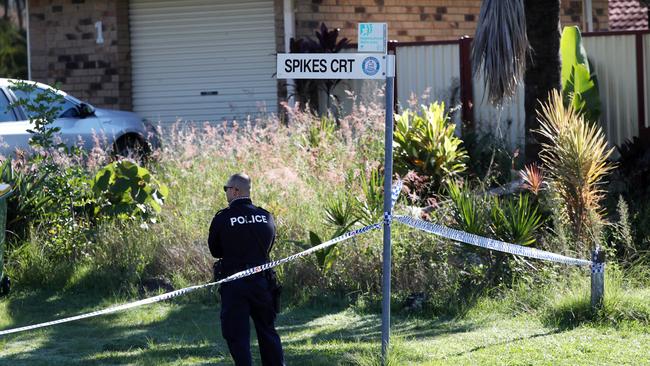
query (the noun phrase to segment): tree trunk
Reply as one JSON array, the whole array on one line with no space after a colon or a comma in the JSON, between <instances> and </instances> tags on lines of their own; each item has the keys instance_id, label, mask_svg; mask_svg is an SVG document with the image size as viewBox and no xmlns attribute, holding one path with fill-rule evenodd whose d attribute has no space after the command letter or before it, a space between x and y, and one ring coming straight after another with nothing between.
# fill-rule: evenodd
<instances>
[{"instance_id":1,"label":"tree trunk","mask_svg":"<svg viewBox=\"0 0 650 366\"><path fill-rule=\"evenodd\" d=\"M539 128L536 111L540 101L546 101L549 93L552 89L561 89L561 64L559 47L561 34L560 25L560 0L524 0L525 7L527 34L531 49L531 53L527 60L524 80L525 88L525 150L526 162L538 162L541 147L538 135L532 131Z\"/></svg>"},{"instance_id":2,"label":"tree trunk","mask_svg":"<svg viewBox=\"0 0 650 366\"><path fill-rule=\"evenodd\" d=\"M25 7L24 6L24 1L26 0L15 0L15 3L18 21L20 31L21 30L25 30L24 28L23 11Z\"/></svg>"}]
</instances>

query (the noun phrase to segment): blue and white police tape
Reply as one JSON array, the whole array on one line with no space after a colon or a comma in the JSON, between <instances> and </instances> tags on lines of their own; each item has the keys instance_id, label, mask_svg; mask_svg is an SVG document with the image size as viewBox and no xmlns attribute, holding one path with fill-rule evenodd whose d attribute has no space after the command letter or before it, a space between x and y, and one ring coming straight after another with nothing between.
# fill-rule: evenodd
<instances>
[{"instance_id":1,"label":"blue and white police tape","mask_svg":"<svg viewBox=\"0 0 650 366\"><path fill-rule=\"evenodd\" d=\"M391 213L393 209L401 192L402 187L402 183L403 183L401 179L398 179L396 183L392 186L391 191ZM392 221L392 216L390 212L384 212L383 217L383 221L385 225L391 225Z\"/></svg>"},{"instance_id":2,"label":"blue and white police tape","mask_svg":"<svg viewBox=\"0 0 650 366\"><path fill-rule=\"evenodd\" d=\"M401 179L398 179L392 187L391 192L391 211L393 210L397 200L401 192L403 183Z\"/></svg>"},{"instance_id":3,"label":"blue and white police tape","mask_svg":"<svg viewBox=\"0 0 650 366\"><path fill-rule=\"evenodd\" d=\"M228 277L218 281L189 287L173 291L156 296L88 313L43 323L0 331L0 336L41 328L49 326L113 313L133 308L166 300L201 289L235 280L261 272L312 253L364 233L380 228L382 226L378 223L355 230L350 231L342 235L303 251L282 259L274 261L255 267L236 273Z\"/></svg>"},{"instance_id":4,"label":"blue and white police tape","mask_svg":"<svg viewBox=\"0 0 650 366\"><path fill-rule=\"evenodd\" d=\"M399 215L393 217L393 220L400 222L408 226L452 240L489 249L522 256L579 266L588 266L592 264L590 260L577 259L537 249L525 247L479 236L446 227L441 225L435 224L418 219L406 216Z\"/></svg>"}]
</instances>

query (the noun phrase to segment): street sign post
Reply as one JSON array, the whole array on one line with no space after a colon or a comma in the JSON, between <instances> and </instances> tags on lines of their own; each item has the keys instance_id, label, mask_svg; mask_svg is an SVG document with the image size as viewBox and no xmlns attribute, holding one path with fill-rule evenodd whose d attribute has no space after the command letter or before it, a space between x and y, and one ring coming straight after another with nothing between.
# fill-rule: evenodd
<instances>
[{"instance_id":1,"label":"street sign post","mask_svg":"<svg viewBox=\"0 0 650 366\"><path fill-rule=\"evenodd\" d=\"M290 54L278 54L276 69L278 79L382 79L386 80L385 89L385 152L384 175L384 216L382 294L382 364L386 364L390 335L391 249L391 241L390 218L392 214L391 195L392 172L393 108L394 102L395 56L386 54L387 46L387 28L385 23L360 23L359 28L359 52L375 52L370 53L302 54L298 53Z\"/></svg>"}]
</instances>

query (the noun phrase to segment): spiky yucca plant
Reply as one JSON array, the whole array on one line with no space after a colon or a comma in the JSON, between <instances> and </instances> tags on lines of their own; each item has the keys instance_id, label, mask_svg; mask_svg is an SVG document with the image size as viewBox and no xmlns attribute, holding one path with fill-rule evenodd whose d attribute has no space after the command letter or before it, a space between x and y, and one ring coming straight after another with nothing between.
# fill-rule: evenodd
<instances>
[{"instance_id":1,"label":"spiky yucca plant","mask_svg":"<svg viewBox=\"0 0 650 366\"><path fill-rule=\"evenodd\" d=\"M601 187L607 174L614 168L608 160L614 148L608 148L606 138L600 127L585 120L571 105L564 107L562 96L556 89L550 93L548 102L542 104L542 109L537 111L541 129L535 131L543 137L542 148L540 157L549 175L549 184L562 201L564 212L571 225L574 238L580 243L587 244L586 249L592 247L587 242L590 236L597 240L597 232L602 222L602 210L600 202L605 193Z\"/></svg>"}]
</instances>

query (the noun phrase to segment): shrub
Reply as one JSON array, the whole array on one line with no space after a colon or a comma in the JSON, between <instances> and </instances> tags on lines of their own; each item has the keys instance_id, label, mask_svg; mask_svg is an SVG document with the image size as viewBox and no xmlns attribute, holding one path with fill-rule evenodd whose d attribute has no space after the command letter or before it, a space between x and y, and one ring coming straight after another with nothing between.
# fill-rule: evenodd
<instances>
[{"instance_id":1,"label":"shrub","mask_svg":"<svg viewBox=\"0 0 650 366\"><path fill-rule=\"evenodd\" d=\"M542 226L543 220L536 203L530 200L528 195L523 193L513 197L502 198L485 196L471 191L467 183L460 187L450 183L448 190L452 208L453 226L462 231L511 243L527 246L535 244L539 230ZM488 286L501 285L509 285L513 279L513 272L523 270L523 261L508 254L481 249L471 246L467 246L461 256L475 265L469 265L468 270L474 274L480 284L478 292Z\"/></svg>"},{"instance_id":2,"label":"shrub","mask_svg":"<svg viewBox=\"0 0 650 366\"><path fill-rule=\"evenodd\" d=\"M509 183L514 178L511 173L517 164L517 160L519 156L518 149L513 152L509 151L506 141L490 132L469 131L463 134L463 147L468 151L467 170L469 176L483 181L488 185Z\"/></svg>"},{"instance_id":3,"label":"shrub","mask_svg":"<svg viewBox=\"0 0 650 366\"><path fill-rule=\"evenodd\" d=\"M112 163L100 170L92 181L91 188L97 199L93 212L95 216L114 216L122 219L139 217L148 218L154 213L159 213L164 202L168 195L168 188L153 177L148 170L128 160L121 160Z\"/></svg>"},{"instance_id":4,"label":"shrub","mask_svg":"<svg viewBox=\"0 0 650 366\"><path fill-rule=\"evenodd\" d=\"M157 182L146 169L125 161L113 163L99 173L94 183L91 179L99 162L107 160L107 154L99 151L99 146L89 154L77 148L68 148L59 141L57 136L59 129L51 124L59 113L62 98L52 90L38 92L33 84L18 82L10 87L22 92L22 98L15 103L22 105L29 113L32 125L30 144L33 149L30 153L18 152L15 158L0 163L0 180L6 181L14 186L15 193L8 202L8 230L13 234L8 239L8 259L17 268L9 270L20 273L18 280L33 284L39 281L48 282L53 278L46 272L53 271L61 274L62 278L72 273L77 265L85 265L89 256L94 256L98 237L98 231L103 223L119 215L148 218L154 212L160 212L160 205L167 194L166 189Z\"/></svg>"},{"instance_id":5,"label":"shrub","mask_svg":"<svg viewBox=\"0 0 650 366\"><path fill-rule=\"evenodd\" d=\"M636 250L641 251L650 250L650 207L648 203L650 199L650 146L637 136L616 147L621 157L617 160L618 165L614 172L609 188L610 196L608 207L612 209L618 205L619 195L623 198L629 206L629 219L632 230L633 239Z\"/></svg>"},{"instance_id":6,"label":"shrub","mask_svg":"<svg viewBox=\"0 0 650 366\"><path fill-rule=\"evenodd\" d=\"M488 235L489 218L487 214L487 204L483 197L475 195L469 188L467 184L460 186L453 184L448 184L448 193L453 205L454 220L458 228L463 231L474 234L483 236Z\"/></svg>"},{"instance_id":7,"label":"shrub","mask_svg":"<svg viewBox=\"0 0 650 366\"><path fill-rule=\"evenodd\" d=\"M320 30L315 32L316 40L309 37L298 39L291 38L290 43L290 53L338 53L349 45L350 41L346 38L338 39L339 33L339 29L330 30L324 23L321 23ZM325 93L327 104L325 110L329 113L331 105L331 99L337 97L332 93L336 87L342 80L338 79L325 79L321 80L317 79L312 80L304 79L296 80L296 86L295 94L300 102L304 105L311 105L322 112L322 106L318 106L320 93Z\"/></svg>"},{"instance_id":8,"label":"shrub","mask_svg":"<svg viewBox=\"0 0 650 366\"><path fill-rule=\"evenodd\" d=\"M600 202L604 195L602 188L603 180L614 167L608 160L614 150L608 148L606 138L600 127L591 124L571 106L564 107L561 95L557 91L553 91L539 113L540 129L536 131L543 139L540 157L547 172L550 187L559 197L563 216L571 223L572 233L577 243L582 246L579 250L586 252L592 249L593 243L600 242L602 234L599 229L602 224L602 209Z\"/></svg>"},{"instance_id":9,"label":"shrub","mask_svg":"<svg viewBox=\"0 0 650 366\"><path fill-rule=\"evenodd\" d=\"M527 194L520 194L514 198L508 198L500 201L497 197L493 198L494 202L491 208L491 215L492 223L496 235L504 241L526 246L534 244L536 240L534 235L538 229L542 226L543 222L542 218L538 211L537 207L530 201Z\"/></svg>"},{"instance_id":10,"label":"shrub","mask_svg":"<svg viewBox=\"0 0 650 366\"><path fill-rule=\"evenodd\" d=\"M403 175L412 170L419 174L430 178L429 193L439 193L445 184L460 176L466 168L467 153L461 146L462 141L454 135L455 125L450 120L449 116L444 107L444 103L433 103L427 107L423 105L419 114L407 109L400 115L396 113L395 118L396 123L394 135L394 140L396 144L395 155L395 164L396 172Z\"/></svg>"},{"instance_id":11,"label":"shrub","mask_svg":"<svg viewBox=\"0 0 650 366\"><path fill-rule=\"evenodd\" d=\"M383 219L383 207L384 197L383 192L384 178L383 169L379 167L375 168L371 168L367 176L365 172L361 175L360 183L362 195L357 196L358 207L357 212L359 222L363 225L370 225L378 222Z\"/></svg>"}]
</instances>

